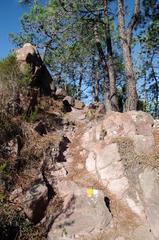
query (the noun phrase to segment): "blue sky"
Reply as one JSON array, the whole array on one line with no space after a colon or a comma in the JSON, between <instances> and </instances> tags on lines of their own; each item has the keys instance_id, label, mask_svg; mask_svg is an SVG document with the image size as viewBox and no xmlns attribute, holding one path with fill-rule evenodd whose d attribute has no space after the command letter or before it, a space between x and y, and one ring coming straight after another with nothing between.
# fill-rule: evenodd
<instances>
[{"instance_id":1,"label":"blue sky","mask_svg":"<svg viewBox=\"0 0 159 240\"><path fill-rule=\"evenodd\" d=\"M29 11L29 6L21 4L18 3L18 0L1 0L0 7L0 59L1 59L7 56L10 51L15 47L9 40L8 35L9 32L18 33L20 30L20 19L23 13L25 13L28 9ZM46 0L39 0L40 5L41 4L45 4Z\"/></svg>"},{"instance_id":2,"label":"blue sky","mask_svg":"<svg viewBox=\"0 0 159 240\"><path fill-rule=\"evenodd\" d=\"M13 32L15 33L20 31L20 19L23 13L27 11L28 7L29 6L22 5L18 3L18 0L2 0L0 6L0 59L3 58L8 55L9 52L14 48L13 44L9 41L8 34L8 33ZM125 3L128 4L129 4L129 8L132 12L133 5L133 1L131 0L126 0ZM46 0L41 0L38 2L42 3L46 2Z\"/></svg>"},{"instance_id":3,"label":"blue sky","mask_svg":"<svg viewBox=\"0 0 159 240\"><path fill-rule=\"evenodd\" d=\"M27 8L26 6L23 6L18 3L18 0L2 0L0 4L0 58L3 58L8 55L8 54L13 47L13 46L9 40L8 37L8 33L11 32L19 32L20 30L20 18L23 13L26 12Z\"/></svg>"}]
</instances>

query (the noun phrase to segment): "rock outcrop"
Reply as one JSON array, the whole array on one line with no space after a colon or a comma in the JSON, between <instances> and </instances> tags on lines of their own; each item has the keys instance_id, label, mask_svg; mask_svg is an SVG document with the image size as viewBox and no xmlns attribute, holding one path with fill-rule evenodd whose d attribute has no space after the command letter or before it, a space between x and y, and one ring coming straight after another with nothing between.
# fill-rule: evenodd
<instances>
[{"instance_id":1,"label":"rock outcrop","mask_svg":"<svg viewBox=\"0 0 159 240\"><path fill-rule=\"evenodd\" d=\"M52 82L53 82L52 78L46 66L43 62L35 47L29 43L26 43L22 48L15 50L16 58L21 72L24 73L25 73L26 69L27 64L28 65L31 67L32 77L32 82L31 80L30 86L33 87L40 89L40 93L41 95L50 96L51 94L51 92L55 92L55 87Z\"/></svg>"},{"instance_id":2,"label":"rock outcrop","mask_svg":"<svg viewBox=\"0 0 159 240\"><path fill-rule=\"evenodd\" d=\"M103 192L89 187L86 192L85 187L82 187L72 181L66 181L58 182L58 190L60 195L64 200L63 208L61 213L59 217L55 221L48 235L48 240L57 239L61 239L59 238L65 239L65 237L73 237L78 239L78 235L82 234L84 236L88 239L90 236L94 237L99 235L111 222L112 218L111 214L105 204Z\"/></svg>"},{"instance_id":3,"label":"rock outcrop","mask_svg":"<svg viewBox=\"0 0 159 240\"><path fill-rule=\"evenodd\" d=\"M84 129L83 133L73 139L77 143L72 143L75 149L70 148L68 154L70 163L68 169L68 173L73 180L85 186L85 190L88 186L93 186L93 190L98 190L102 189L103 194L109 199L110 203L109 208L107 207L111 213L112 219L100 233L101 239L121 239L125 240L130 239L136 240L145 239L150 240L159 238L158 228L159 220L157 216L159 203L158 198L159 193L157 172L159 147L157 143L155 132L159 132L153 128L154 121L150 115L145 113L132 111L127 113L118 113L112 112L106 115L103 120L97 122L90 125L89 129ZM72 239L96 239L94 235L85 236L84 232L77 232L78 237ZM92 194L94 201L96 196ZM72 235L69 236L71 240Z\"/></svg>"},{"instance_id":4,"label":"rock outcrop","mask_svg":"<svg viewBox=\"0 0 159 240\"><path fill-rule=\"evenodd\" d=\"M48 189L45 183L46 182L42 182L39 178L39 183L36 179L36 183L31 187L30 187L26 193L24 201L24 211L26 215L31 222L36 223L40 222L45 215L45 211L49 201L48 196Z\"/></svg>"},{"instance_id":5,"label":"rock outcrop","mask_svg":"<svg viewBox=\"0 0 159 240\"><path fill-rule=\"evenodd\" d=\"M26 159L28 164L19 177L21 181L17 181L16 186L10 194L10 201L14 204L18 204L19 208L23 211L31 223L43 229L45 233L45 239L52 240L126 240L155 240L159 239L159 232L158 228L159 222L159 179L158 175L159 163L159 130L158 126L154 120L149 114L139 111L133 111L125 113L111 112L103 114L104 109L95 114L93 120L87 119L87 111L91 111L86 107L83 109L82 105L75 109L75 104L71 99L66 98L70 107L71 111L60 112L63 107L63 98L51 100L43 96L39 105L43 115L46 115L43 119L38 116L38 120L33 124L25 123L21 124L23 134L24 142L20 150L11 154L14 160L18 154L18 159Z\"/></svg>"},{"instance_id":6,"label":"rock outcrop","mask_svg":"<svg viewBox=\"0 0 159 240\"><path fill-rule=\"evenodd\" d=\"M158 226L159 222L158 213L159 204L158 200L159 190L159 182L157 174L159 146L158 144L159 130L153 127L154 121L150 115L145 113L132 111L127 113L118 113L112 112L106 115L103 120L91 122L87 126L83 123L77 131L66 153L66 162L65 166L68 172L67 176L63 181L58 184L59 194L63 194L64 203L70 201L70 204L64 204L67 208L56 220L51 229L48 235L48 240L55 239L106 239L110 240L117 239L127 240L128 239L139 240L143 239L154 240L159 238ZM94 214L91 209L91 204L94 204ZM74 196L74 200L71 204L71 200ZM103 214L100 216L101 210Z\"/></svg>"}]
</instances>

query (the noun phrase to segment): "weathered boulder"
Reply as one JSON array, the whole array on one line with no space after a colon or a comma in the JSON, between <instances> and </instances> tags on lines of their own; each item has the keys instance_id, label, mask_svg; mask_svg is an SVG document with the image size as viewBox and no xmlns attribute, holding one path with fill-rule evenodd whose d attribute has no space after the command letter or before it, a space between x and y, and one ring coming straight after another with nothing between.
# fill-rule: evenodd
<instances>
[{"instance_id":1,"label":"weathered boulder","mask_svg":"<svg viewBox=\"0 0 159 240\"><path fill-rule=\"evenodd\" d=\"M19 67L22 73L24 73L26 69L27 63L30 63L31 61L31 59L29 59L29 57L33 59L34 59L35 62L36 60L36 49L32 44L28 43L27 43L22 46L24 47L15 50L16 58L19 65Z\"/></svg>"},{"instance_id":2,"label":"weathered boulder","mask_svg":"<svg viewBox=\"0 0 159 240\"><path fill-rule=\"evenodd\" d=\"M134 118L134 113L133 111L131 112L123 113L113 112L109 112L106 116L102 121L92 128L86 133L85 134L86 139L87 137L88 142L95 142L104 138L107 143L110 143L114 138L119 137L127 137L131 139L135 147L135 151L138 153L142 153L146 151L148 153L152 151L154 146L153 128L152 127L153 123L153 119L152 118L149 114L138 112L137 111L136 115L139 116Z\"/></svg>"},{"instance_id":3,"label":"weathered boulder","mask_svg":"<svg viewBox=\"0 0 159 240\"><path fill-rule=\"evenodd\" d=\"M24 200L24 211L26 215L30 221L36 224L37 223L44 217L45 211L49 201L48 196L48 189L45 184L46 183L42 182L39 178L39 184L38 181L34 183L32 187L30 187L26 193Z\"/></svg>"},{"instance_id":4,"label":"weathered boulder","mask_svg":"<svg viewBox=\"0 0 159 240\"><path fill-rule=\"evenodd\" d=\"M71 112L72 111L72 107L74 107L75 103L75 99L74 98L70 96L66 96L63 100L63 111L66 112Z\"/></svg>"},{"instance_id":5,"label":"weathered boulder","mask_svg":"<svg viewBox=\"0 0 159 240\"><path fill-rule=\"evenodd\" d=\"M104 196L102 192L96 189L88 188L84 188L79 186L71 181L62 181L64 182L59 182L57 187L60 195L64 200L62 214L58 217L57 217L48 235L48 240L58 239L81 239L90 237L94 237L98 236L100 232L106 229L107 225L111 222L112 218L111 214L109 210L106 205Z\"/></svg>"},{"instance_id":6,"label":"weathered boulder","mask_svg":"<svg viewBox=\"0 0 159 240\"><path fill-rule=\"evenodd\" d=\"M159 186L158 171L157 169L153 169L149 167L148 167L144 169L144 170L139 176L140 185L143 193L143 201L145 205L145 210L148 222L149 222L151 231L152 231L155 238L158 239L159 235L159 230L158 226L159 222L158 215L159 217Z\"/></svg>"},{"instance_id":7,"label":"weathered boulder","mask_svg":"<svg viewBox=\"0 0 159 240\"><path fill-rule=\"evenodd\" d=\"M74 108L79 109L79 110L83 109L85 105L83 105L85 104L80 101L76 99L75 98Z\"/></svg>"},{"instance_id":8,"label":"weathered boulder","mask_svg":"<svg viewBox=\"0 0 159 240\"><path fill-rule=\"evenodd\" d=\"M66 94L66 91L62 88L57 88L55 94L58 99L61 99L65 98Z\"/></svg>"},{"instance_id":9,"label":"weathered boulder","mask_svg":"<svg viewBox=\"0 0 159 240\"><path fill-rule=\"evenodd\" d=\"M11 192L9 199L10 202L16 203L20 203L22 200L22 191L23 191L21 187L18 188Z\"/></svg>"},{"instance_id":10,"label":"weathered boulder","mask_svg":"<svg viewBox=\"0 0 159 240\"><path fill-rule=\"evenodd\" d=\"M155 128L159 128L159 119L155 119L157 120L154 120L154 124L153 127Z\"/></svg>"},{"instance_id":11,"label":"weathered boulder","mask_svg":"<svg viewBox=\"0 0 159 240\"><path fill-rule=\"evenodd\" d=\"M16 58L21 72L24 73L26 72L26 68L28 64L31 68L32 76L32 80L30 84L31 87L39 88L40 90L40 94L43 95L51 95L51 92L55 90L56 89L51 89L51 87L50 85L52 82L53 81L51 76L46 66L43 62L41 58L39 53L38 53L36 48L32 45L30 43L26 43L22 48L15 50Z\"/></svg>"},{"instance_id":12,"label":"weathered boulder","mask_svg":"<svg viewBox=\"0 0 159 240\"><path fill-rule=\"evenodd\" d=\"M74 97L68 96L67 96L63 99L63 103L66 104L66 103L71 106L74 107L75 103L75 101Z\"/></svg>"},{"instance_id":13,"label":"weathered boulder","mask_svg":"<svg viewBox=\"0 0 159 240\"><path fill-rule=\"evenodd\" d=\"M72 111L64 115L64 119L60 118L60 128L56 128L53 132L49 131L45 134L45 126L40 122L36 125L27 123L22 127L28 139L23 148L24 157L30 152L37 157L34 162L35 166L25 171L22 175L25 178L20 183L19 187L12 192L9 200L14 204L20 205L29 219L40 228L45 227L44 231L48 233L47 240L93 240L97 239L118 240L155 240L159 239L159 232L158 228L159 222L159 182L158 175L159 163L158 159L159 153L159 132L152 117L146 113L133 111L125 113L110 112L100 118L89 121L85 118L85 109L78 110L70 105L72 99L68 103ZM51 115L51 119L56 116ZM60 110L62 106L62 101L61 101Z\"/></svg>"},{"instance_id":14,"label":"weathered boulder","mask_svg":"<svg viewBox=\"0 0 159 240\"><path fill-rule=\"evenodd\" d=\"M139 240L141 239L154 240L159 238L159 233L158 228L159 220L158 216L159 212L158 204L159 192L157 170L153 167L157 162L158 150L158 143L155 142L153 126L154 120L149 114L141 112L132 111L127 113L118 113L112 112L108 113L102 121L95 123L90 129L85 131L84 135L81 138L81 143L83 147L88 153L85 162L85 166L88 172L94 176L100 184L107 188L112 205L110 207L115 220L111 220L118 225L116 232L117 239L128 239ZM114 239L108 237L107 232L104 239ZM103 132L105 133L102 139L101 136Z\"/></svg>"}]
</instances>

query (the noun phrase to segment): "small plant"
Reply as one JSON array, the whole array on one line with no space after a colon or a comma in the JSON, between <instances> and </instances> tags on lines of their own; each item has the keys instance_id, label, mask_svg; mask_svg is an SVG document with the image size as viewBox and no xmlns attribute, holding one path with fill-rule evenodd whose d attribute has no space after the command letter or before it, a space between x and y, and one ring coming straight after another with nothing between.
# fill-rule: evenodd
<instances>
[{"instance_id":1,"label":"small plant","mask_svg":"<svg viewBox=\"0 0 159 240\"><path fill-rule=\"evenodd\" d=\"M38 120L38 109L39 111L38 106L35 106L35 110L31 112L31 113L29 116L27 111L23 111L21 115L21 119L24 121L31 122L33 123L36 122L37 118Z\"/></svg>"},{"instance_id":2,"label":"small plant","mask_svg":"<svg viewBox=\"0 0 159 240\"><path fill-rule=\"evenodd\" d=\"M39 229L31 225L29 221L26 220L24 215L20 212L15 209L17 208L15 208L7 202L6 198L3 198L2 202L1 200L0 203L0 232L1 240L5 240L9 239L16 240L22 240L20 239L27 240L37 240L42 239L42 231Z\"/></svg>"},{"instance_id":3,"label":"small plant","mask_svg":"<svg viewBox=\"0 0 159 240\"><path fill-rule=\"evenodd\" d=\"M90 111L89 109L87 113L86 111L85 118L90 121L94 119L95 117L95 110L94 109L90 109Z\"/></svg>"},{"instance_id":4,"label":"small plant","mask_svg":"<svg viewBox=\"0 0 159 240\"><path fill-rule=\"evenodd\" d=\"M21 92L22 89L29 85L32 79L32 74L31 67L30 65L26 65L24 71L22 72L20 71L19 66L16 59L16 55L13 53L12 53L2 60L0 60L0 96L1 100L0 105L0 110L2 111L10 101L14 99L17 93L17 92Z\"/></svg>"},{"instance_id":5,"label":"small plant","mask_svg":"<svg viewBox=\"0 0 159 240\"><path fill-rule=\"evenodd\" d=\"M107 134L107 130L103 128L102 127L100 134L100 140L104 140L104 138Z\"/></svg>"},{"instance_id":6,"label":"small plant","mask_svg":"<svg viewBox=\"0 0 159 240\"><path fill-rule=\"evenodd\" d=\"M30 65L28 64L26 65L21 78L20 85L22 87L28 86L31 82L32 80L32 69Z\"/></svg>"},{"instance_id":7,"label":"small plant","mask_svg":"<svg viewBox=\"0 0 159 240\"><path fill-rule=\"evenodd\" d=\"M38 106L36 106L34 111L31 113L30 118L29 117L30 122L34 123L37 119L38 117Z\"/></svg>"}]
</instances>

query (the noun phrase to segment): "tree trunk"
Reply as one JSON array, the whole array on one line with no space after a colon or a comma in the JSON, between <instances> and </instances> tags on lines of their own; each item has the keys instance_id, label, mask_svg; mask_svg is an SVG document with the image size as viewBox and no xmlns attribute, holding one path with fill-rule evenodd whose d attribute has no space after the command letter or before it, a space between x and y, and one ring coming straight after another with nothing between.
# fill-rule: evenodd
<instances>
[{"instance_id":1,"label":"tree trunk","mask_svg":"<svg viewBox=\"0 0 159 240\"><path fill-rule=\"evenodd\" d=\"M99 102L99 80L100 82L99 75L99 68L96 69L95 82L95 94L94 98L95 102Z\"/></svg>"},{"instance_id":2,"label":"tree trunk","mask_svg":"<svg viewBox=\"0 0 159 240\"><path fill-rule=\"evenodd\" d=\"M118 28L120 40L120 42L123 54L124 64L125 69L126 93L126 99L124 109L124 111L135 110L137 109L137 98L136 85L132 62L131 57L131 45L130 47L131 41L130 40L132 30L133 30L132 24L130 25L131 29L129 27L128 36L125 29L124 18L124 1L122 0L117 0L117 8L118 24ZM131 21L133 19L132 17Z\"/></svg>"},{"instance_id":3,"label":"tree trunk","mask_svg":"<svg viewBox=\"0 0 159 240\"><path fill-rule=\"evenodd\" d=\"M95 59L93 56L92 65L92 96L93 102L99 102L99 80L100 82L99 75L99 67L101 66L97 66L95 63Z\"/></svg>"},{"instance_id":4,"label":"tree trunk","mask_svg":"<svg viewBox=\"0 0 159 240\"><path fill-rule=\"evenodd\" d=\"M158 112L159 108L158 110L158 105L159 93L158 80L156 76L155 69L154 71L153 63L150 64L152 64L151 69L152 67L152 71L153 77L155 81L154 97L155 102L154 105L155 105L154 112L154 116L157 118L159 114Z\"/></svg>"},{"instance_id":5,"label":"tree trunk","mask_svg":"<svg viewBox=\"0 0 159 240\"><path fill-rule=\"evenodd\" d=\"M80 65L80 71L79 82L77 92L77 99L80 100L81 100L81 89L83 78L83 63L81 60Z\"/></svg>"},{"instance_id":6,"label":"tree trunk","mask_svg":"<svg viewBox=\"0 0 159 240\"><path fill-rule=\"evenodd\" d=\"M113 110L111 109L110 94L110 81L109 76L107 63L104 52L101 45L97 29L97 25L95 23L94 27L94 31L95 41L99 56L104 69L105 81L105 107L107 112Z\"/></svg>"},{"instance_id":7,"label":"tree trunk","mask_svg":"<svg viewBox=\"0 0 159 240\"><path fill-rule=\"evenodd\" d=\"M95 51L92 58L92 70L91 68L92 76L91 74L92 78L92 101L95 102L95 76L96 72L95 61Z\"/></svg>"},{"instance_id":8,"label":"tree trunk","mask_svg":"<svg viewBox=\"0 0 159 240\"><path fill-rule=\"evenodd\" d=\"M76 91L77 89L76 84L75 71L73 68L72 72L73 70L72 75L72 80L73 84L72 95L74 98L76 95Z\"/></svg>"},{"instance_id":9,"label":"tree trunk","mask_svg":"<svg viewBox=\"0 0 159 240\"><path fill-rule=\"evenodd\" d=\"M137 99L136 84L133 70L132 61L130 55L130 49L127 43L123 42L122 44L123 54L125 68L126 86L126 99L124 109L124 111L135 110L137 109Z\"/></svg>"},{"instance_id":10,"label":"tree trunk","mask_svg":"<svg viewBox=\"0 0 159 240\"><path fill-rule=\"evenodd\" d=\"M116 93L116 83L114 70L113 59L113 54L112 45L110 29L109 17L108 12L108 1L106 0L103 1L104 5L104 13L106 21L105 25L105 29L106 43L108 59L107 61L108 69L110 84L110 95L111 107L113 111L118 111L119 109L118 105L118 101Z\"/></svg>"}]
</instances>

